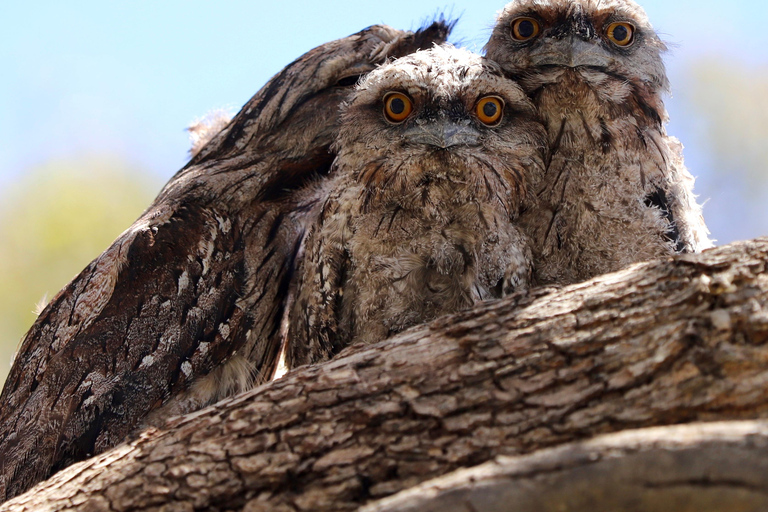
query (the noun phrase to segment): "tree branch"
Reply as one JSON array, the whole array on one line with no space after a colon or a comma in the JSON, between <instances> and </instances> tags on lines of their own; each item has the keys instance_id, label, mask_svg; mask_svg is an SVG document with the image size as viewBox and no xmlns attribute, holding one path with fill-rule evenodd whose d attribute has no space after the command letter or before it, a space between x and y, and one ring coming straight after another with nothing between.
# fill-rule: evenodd
<instances>
[{"instance_id":1,"label":"tree branch","mask_svg":"<svg viewBox=\"0 0 768 512\"><path fill-rule=\"evenodd\" d=\"M696 421L766 417L768 402L765 387L768 377L768 239L759 239L699 253L645 263L559 290L539 289L527 297L482 304L470 311L437 320L374 346L354 347L325 364L297 369L282 379L171 422L166 429L146 432L139 439L65 470L28 493L5 504L0 510L65 510L76 506L83 510L246 510L350 510L462 467L480 464L500 455L516 455L625 429Z\"/></svg>"},{"instance_id":2,"label":"tree branch","mask_svg":"<svg viewBox=\"0 0 768 512\"><path fill-rule=\"evenodd\" d=\"M502 457L474 468L457 471L362 508L359 512L537 512L549 510L566 510L570 512L592 512L599 510L684 512L694 510L698 512L768 511L768 475L765 471L765 462L768 457L768 424L764 421L743 421L649 428L607 435L588 441L545 450L526 456L512 458Z\"/></svg>"}]
</instances>

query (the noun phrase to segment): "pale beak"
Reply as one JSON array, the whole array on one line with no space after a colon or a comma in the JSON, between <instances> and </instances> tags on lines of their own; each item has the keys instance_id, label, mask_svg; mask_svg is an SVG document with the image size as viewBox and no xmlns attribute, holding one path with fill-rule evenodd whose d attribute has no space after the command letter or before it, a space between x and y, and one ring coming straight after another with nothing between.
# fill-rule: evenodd
<instances>
[{"instance_id":1,"label":"pale beak","mask_svg":"<svg viewBox=\"0 0 768 512\"><path fill-rule=\"evenodd\" d=\"M591 67L606 68L614 62L614 56L597 44L577 37L571 37L558 40L552 40L531 51L531 62L537 66L558 66L571 68L582 67Z\"/></svg>"},{"instance_id":2,"label":"pale beak","mask_svg":"<svg viewBox=\"0 0 768 512\"><path fill-rule=\"evenodd\" d=\"M416 125L409 128L403 133L403 137L410 143L431 145L443 149L450 147L462 145L469 146L476 146L480 145L480 132L470 126L462 125L446 120L438 120L438 121L426 123L422 125Z\"/></svg>"}]
</instances>

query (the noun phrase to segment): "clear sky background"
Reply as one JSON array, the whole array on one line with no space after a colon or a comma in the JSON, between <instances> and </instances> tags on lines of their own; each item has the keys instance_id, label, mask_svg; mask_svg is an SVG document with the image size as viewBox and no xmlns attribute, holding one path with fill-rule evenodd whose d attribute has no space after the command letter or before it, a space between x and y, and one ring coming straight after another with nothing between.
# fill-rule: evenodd
<instances>
[{"instance_id":1,"label":"clear sky background","mask_svg":"<svg viewBox=\"0 0 768 512\"><path fill-rule=\"evenodd\" d=\"M0 0L0 379L17 340L33 321L32 306L46 291L50 297L134 219L166 180L187 162L188 139L184 127L211 110L223 107L236 112L275 72L312 47L379 22L411 30L442 12L460 19L451 41L481 52L503 0L462 0L447 4L440 0L334 1L71 0L25 1ZM688 166L698 178L696 189L705 203L705 217L719 244L768 234L768 29L767 0L644 0L642 4L672 51L666 56L673 93L667 104L672 120L667 130L684 141ZM99 183L107 168L123 177ZM88 172L76 180L65 179L87 167ZM88 237L97 231L105 234L95 242ZM130 183L143 180L145 192Z\"/></svg>"}]
</instances>

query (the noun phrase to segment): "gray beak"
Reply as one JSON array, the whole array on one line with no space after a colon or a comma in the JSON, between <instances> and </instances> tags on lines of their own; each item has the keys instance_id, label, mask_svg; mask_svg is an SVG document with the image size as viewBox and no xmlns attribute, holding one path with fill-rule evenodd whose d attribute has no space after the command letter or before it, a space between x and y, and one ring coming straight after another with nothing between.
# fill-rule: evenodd
<instances>
[{"instance_id":1,"label":"gray beak","mask_svg":"<svg viewBox=\"0 0 768 512\"><path fill-rule=\"evenodd\" d=\"M433 146L444 149L449 147L462 145L469 146L478 146L480 143L480 132L470 126L461 125L447 120L438 120L438 121L426 123L422 125L416 125L407 129L402 136L409 142L416 144L424 144Z\"/></svg>"},{"instance_id":2,"label":"gray beak","mask_svg":"<svg viewBox=\"0 0 768 512\"><path fill-rule=\"evenodd\" d=\"M540 66L553 65L572 68L583 66L604 68L613 63L614 57L599 45L589 41L585 41L579 37L572 36L564 39L549 41L536 50L532 51L531 56L534 65Z\"/></svg>"}]
</instances>

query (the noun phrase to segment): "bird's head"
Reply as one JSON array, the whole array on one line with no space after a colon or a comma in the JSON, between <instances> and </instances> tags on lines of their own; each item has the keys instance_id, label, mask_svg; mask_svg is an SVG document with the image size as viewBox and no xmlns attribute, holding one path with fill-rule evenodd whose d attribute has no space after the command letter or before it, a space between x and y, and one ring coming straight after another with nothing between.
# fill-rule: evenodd
<instances>
[{"instance_id":1,"label":"bird's head","mask_svg":"<svg viewBox=\"0 0 768 512\"><path fill-rule=\"evenodd\" d=\"M375 195L402 194L424 186L454 187L458 196L463 188L479 194L488 182L499 182L504 187L520 191L524 189L529 167L540 163L544 133L533 106L517 83L505 78L497 66L467 51L444 46L418 52L380 67L363 80L353 97L343 108L341 131L335 147L338 152L338 161L349 168L368 191Z\"/></svg>"},{"instance_id":2,"label":"bird's head","mask_svg":"<svg viewBox=\"0 0 768 512\"><path fill-rule=\"evenodd\" d=\"M526 77L533 75L548 75L555 80L569 70L580 73L594 81L610 79L642 88L653 95L667 89L668 83L661 55L667 49L653 29L643 9L631 0L514 0L500 12L491 37L486 46L487 57L498 63L509 76L518 77L526 84Z\"/></svg>"}]
</instances>

